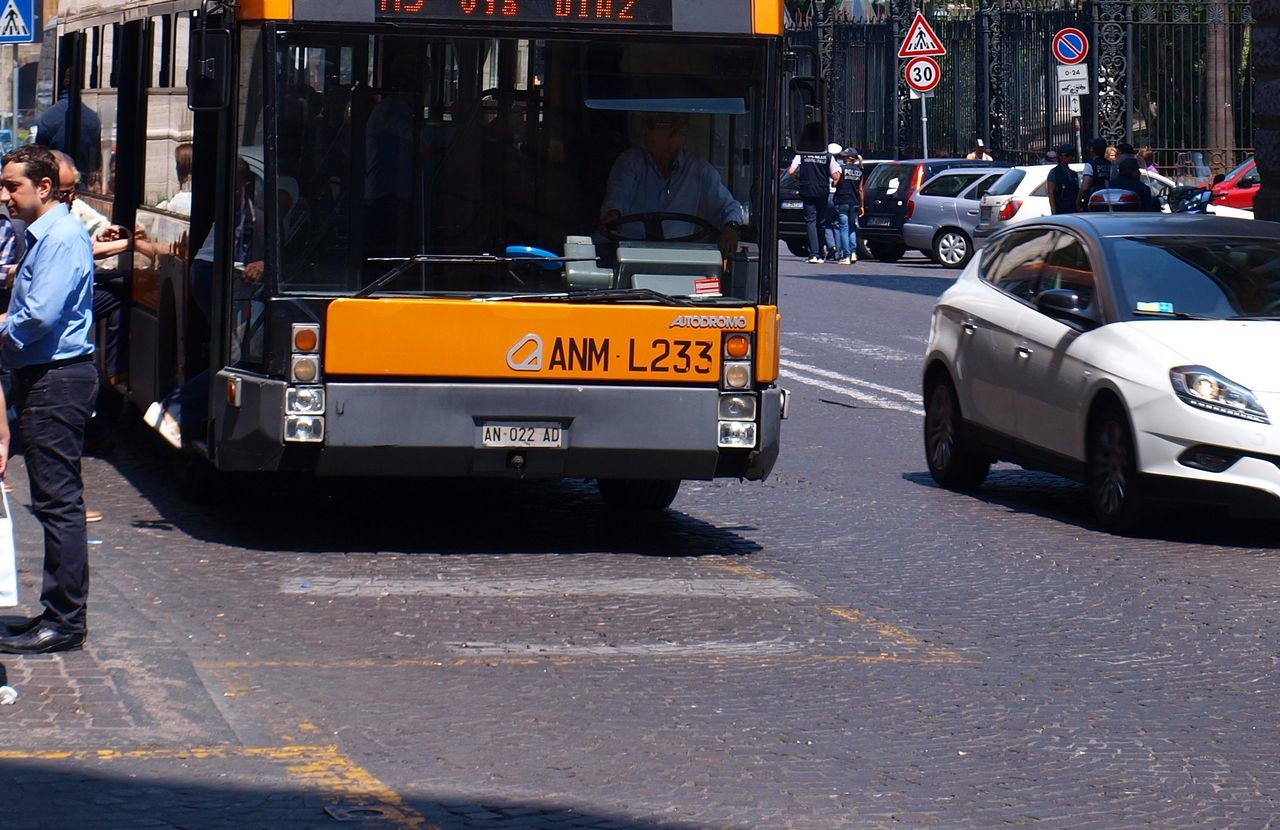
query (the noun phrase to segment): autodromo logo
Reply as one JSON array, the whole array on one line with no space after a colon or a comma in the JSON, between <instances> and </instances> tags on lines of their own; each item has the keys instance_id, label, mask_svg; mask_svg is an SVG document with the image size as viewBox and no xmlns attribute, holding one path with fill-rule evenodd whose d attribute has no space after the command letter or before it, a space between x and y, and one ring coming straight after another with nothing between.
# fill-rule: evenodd
<instances>
[{"instance_id":1,"label":"autodromo logo","mask_svg":"<svg viewBox=\"0 0 1280 830\"><path fill-rule=\"evenodd\" d=\"M669 328L704 328L727 329L745 329L750 325L746 316L711 315L695 315L683 314L675 317L669 324Z\"/></svg>"},{"instance_id":2,"label":"autodromo logo","mask_svg":"<svg viewBox=\"0 0 1280 830\"><path fill-rule=\"evenodd\" d=\"M544 346L541 337L533 332L522 337L507 353L506 358L507 365L514 371L529 372L536 372L542 370Z\"/></svg>"}]
</instances>

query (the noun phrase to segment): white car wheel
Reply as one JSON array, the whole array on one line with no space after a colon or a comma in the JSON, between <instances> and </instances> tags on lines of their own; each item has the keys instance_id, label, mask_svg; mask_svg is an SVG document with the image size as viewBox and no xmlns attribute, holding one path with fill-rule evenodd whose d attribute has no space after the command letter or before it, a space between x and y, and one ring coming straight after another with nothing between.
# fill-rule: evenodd
<instances>
[{"instance_id":1,"label":"white car wheel","mask_svg":"<svg viewBox=\"0 0 1280 830\"><path fill-rule=\"evenodd\" d=\"M933 253L934 259L945 267L954 269L963 267L968 261L972 254L973 245L967 235L962 231L952 228L942 230L935 238Z\"/></svg>"}]
</instances>

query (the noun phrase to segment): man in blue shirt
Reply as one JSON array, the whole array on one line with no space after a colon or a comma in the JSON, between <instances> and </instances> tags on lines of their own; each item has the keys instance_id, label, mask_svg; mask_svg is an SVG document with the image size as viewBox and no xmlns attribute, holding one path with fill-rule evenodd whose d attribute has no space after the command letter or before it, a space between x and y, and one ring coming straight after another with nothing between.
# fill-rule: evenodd
<instances>
[{"instance_id":1,"label":"man in blue shirt","mask_svg":"<svg viewBox=\"0 0 1280 830\"><path fill-rule=\"evenodd\" d=\"M45 550L41 615L7 629L0 639L0 653L46 653L80 648L85 640L88 581L88 562L81 468L85 427L90 417L98 386L91 337L94 260L90 238L59 198L57 161L49 150L39 145L25 145L5 155L0 173L0 199L15 218L26 222L27 252L18 266L7 317L0 327L0 362L13 373L14 405L18 412L34 513L44 528Z\"/></svg>"},{"instance_id":2,"label":"man in blue shirt","mask_svg":"<svg viewBox=\"0 0 1280 830\"><path fill-rule=\"evenodd\" d=\"M742 208L722 182L718 173L706 159L688 156L683 152L683 139L688 117L681 113L649 113L643 118L644 146L631 148L619 156L610 173L599 225L601 232L622 216L651 212L680 213L699 217L719 230L718 243L724 257L732 256L739 240L739 228L743 220ZM664 236L669 239L686 236L696 232L697 227L689 223L669 219L663 222ZM637 223L629 223L617 229L621 236L641 238L642 227Z\"/></svg>"}]
</instances>

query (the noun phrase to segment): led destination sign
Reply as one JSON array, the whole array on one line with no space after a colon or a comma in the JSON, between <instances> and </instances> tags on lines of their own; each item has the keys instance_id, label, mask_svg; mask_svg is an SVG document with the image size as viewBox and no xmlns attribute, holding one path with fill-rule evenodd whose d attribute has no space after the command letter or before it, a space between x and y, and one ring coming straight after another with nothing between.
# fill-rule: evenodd
<instances>
[{"instance_id":1,"label":"led destination sign","mask_svg":"<svg viewBox=\"0 0 1280 830\"><path fill-rule=\"evenodd\" d=\"M426 20L502 21L513 23L548 25L588 25L608 27L672 28L672 0L378 0L377 16L383 18L416 18Z\"/></svg>"}]
</instances>

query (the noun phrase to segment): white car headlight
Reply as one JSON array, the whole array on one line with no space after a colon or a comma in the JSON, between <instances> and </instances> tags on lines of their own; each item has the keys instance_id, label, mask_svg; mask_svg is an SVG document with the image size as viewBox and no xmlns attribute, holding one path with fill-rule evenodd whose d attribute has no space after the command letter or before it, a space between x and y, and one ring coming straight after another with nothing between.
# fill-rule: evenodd
<instances>
[{"instance_id":1,"label":"white car headlight","mask_svg":"<svg viewBox=\"0 0 1280 830\"><path fill-rule=\"evenodd\" d=\"M1177 397L1185 403L1199 409L1263 424L1270 424L1268 416L1252 391L1203 366L1181 366L1170 369L1170 378Z\"/></svg>"}]
</instances>

